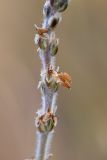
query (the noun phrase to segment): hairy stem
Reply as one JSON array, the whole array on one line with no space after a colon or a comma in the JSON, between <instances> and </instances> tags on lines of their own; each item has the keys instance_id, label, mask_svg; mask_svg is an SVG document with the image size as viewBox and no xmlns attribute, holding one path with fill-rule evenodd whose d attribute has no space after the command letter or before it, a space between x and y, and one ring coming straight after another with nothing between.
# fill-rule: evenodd
<instances>
[{"instance_id":1,"label":"hairy stem","mask_svg":"<svg viewBox=\"0 0 107 160\"><path fill-rule=\"evenodd\" d=\"M37 141L36 145L35 156L36 160L48 160L51 156L51 144L54 132L54 127L55 127L57 123L56 110L57 108L56 103L59 85L61 85L67 88L71 88L71 80L70 76L66 73L59 72L59 71L58 67L56 70L55 65L55 57L57 53L58 49L58 40L56 37L54 29L61 20L61 12L62 12L67 8L68 4L68 0L46 0L46 1L43 7L43 15L44 19L43 20L42 27L38 27L35 25L36 29L38 33L35 36L35 43L39 46L38 50L37 50L41 60L42 66L39 85L38 87L40 88L42 97L42 102L40 107L37 113L37 117L35 121L36 126L38 130L37 131L36 137Z\"/></svg>"},{"instance_id":2,"label":"hairy stem","mask_svg":"<svg viewBox=\"0 0 107 160\"><path fill-rule=\"evenodd\" d=\"M37 138L37 145L35 153L35 159L38 160L38 159L41 160L48 160L50 156L51 158L52 154L50 152L52 139L53 137L53 132L51 132L47 134L48 133L44 134L46 133L40 133L38 131L36 136Z\"/></svg>"}]
</instances>

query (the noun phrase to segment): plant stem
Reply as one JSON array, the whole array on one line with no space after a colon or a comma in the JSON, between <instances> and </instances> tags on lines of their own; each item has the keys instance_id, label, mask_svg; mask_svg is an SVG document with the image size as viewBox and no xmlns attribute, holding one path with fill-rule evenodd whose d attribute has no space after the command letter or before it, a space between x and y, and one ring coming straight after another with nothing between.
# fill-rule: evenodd
<instances>
[{"instance_id":1,"label":"plant stem","mask_svg":"<svg viewBox=\"0 0 107 160\"><path fill-rule=\"evenodd\" d=\"M56 104L57 96L58 89L60 84L67 88L70 88L71 86L70 84L71 80L70 76L66 73L59 72L59 70L55 70L55 55L57 54L58 48L58 38L57 40L55 34L54 30L57 24L60 22L61 18L61 12L62 12L67 8L68 4L68 0L46 0L46 1L43 8L43 14L44 18L43 23L41 28L40 28L36 26L36 29L38 33L35 37L35 42L39 47L37 51L38 51L42 65L41 74L41 79L39 83L39 87L41 91L42 97L42 101L41 106L37 113L38 115L35 121L36 127L38 128L36 136L37 141L36 145L35 156L36 160L48 160L51 156L50 152L51 150L51 143L53 138L54 132L54 126L55 128L57 122L57 118L55 114L57 108Z\"/></svg>"}]
</instances>

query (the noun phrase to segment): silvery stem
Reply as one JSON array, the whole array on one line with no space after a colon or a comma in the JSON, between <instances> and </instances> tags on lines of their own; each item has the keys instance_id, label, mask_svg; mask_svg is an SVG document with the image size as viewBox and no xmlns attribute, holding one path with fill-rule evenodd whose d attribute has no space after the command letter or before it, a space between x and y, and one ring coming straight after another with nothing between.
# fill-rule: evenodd
<instances>
[{"instance_id":1,"label":"silvery stem","mask_svg":"<svg viewBox=\"0 0 107 160\"><path fill-rule=\"evenodd\" d=\"M38 160L48 160L51 156L51 143L53 138L54 132L53 123L55 123L55 115L57 107L56 106L57 94L57 89L55 89L56 85L50 86L54 87L50 89L50 87L45 83L46 79L46 75L48 72L49 67L52 66L54 70L55 68L55 59L56 52L55 52L58 46L57 41L58 43L58 39L56 39L54 29L61 19L61 12L62 12L67 8L68 4L68 0L46 0L46 1L43 8L43 14L44 18L42 26L42 29L47 29L46 38L44 34L39 35L39 37L43 44L39 44L41 43L41 41L37 42L39 43L38 54L39 54L42 65L41 74L41 79L40 86L42 83L42 101L41 106L38 112L38 119L36 122L39 129L36 134L36 140L35 159ZM44 43L46 40L46 45L45 49L40 45L44 45ZM55 43L54 48L52 48L53 42ZM49 86L51 83L53 82L49 82ZM48 116L49 116L50 113L50 120ZM35 43L37 43L36 41L35 39Z\"/></svg>"}]
</instances>

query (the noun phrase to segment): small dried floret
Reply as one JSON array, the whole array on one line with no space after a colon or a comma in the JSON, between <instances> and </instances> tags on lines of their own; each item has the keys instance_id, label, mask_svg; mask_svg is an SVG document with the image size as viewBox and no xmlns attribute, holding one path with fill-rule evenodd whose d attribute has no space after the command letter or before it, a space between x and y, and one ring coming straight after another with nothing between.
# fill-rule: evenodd
<instances>
[{"instance_id":1,"label":"small dried floret","mask_svg":"<svg viewBox=\"0 0 107 160\"><path fill-rule=\"evenodd\" d=\"M48 132L52 131L57 124L57 118L50 110L49 108L48 111L44 114L40 116L36 116L38 117L35 119L36 128L37 127L39 131L45 133L43 132Z\"/></svg>"},{"instance_id":2,"label":"small dried floret","mask_svg":"<svg viewBox=\"0 0 107 160\"><path fill-rule=\"evenodd\" d=\"M52 67L51 65L48 69L48 76L47 74L48 78L49 80L50 78L50 82L48 79L48 84L49 82L52 83L52 81L56 82L58 84L62 85L67 88L70 89L71 87L71 78L69 74L65 72L64 73L55 71Z\"/></svg>"},{"instance_id":3,"label":"small dried floret","mask_svg":"<svg viewBox=\"0 0 107 160\"><path fill-rule=\"evenodd\" d=\"M59 83L63 85L65 87L69 89L70 87L71 89L71 78L69 74L65 72L63 74L62 72L58 74L59 79Z\"/></svg>"},{"instance_id":4,"label":"small dried floret","mask_svg":"<svg viewBox=\"0 0 107 160\"><path fill-rule=\"evenodd\" d=\"M46 28L42 28L38 27L35 23L36 32L37 31L40 36L44 37L47 32L48 34L48 29Z\"/></svg>"}]
</instances>

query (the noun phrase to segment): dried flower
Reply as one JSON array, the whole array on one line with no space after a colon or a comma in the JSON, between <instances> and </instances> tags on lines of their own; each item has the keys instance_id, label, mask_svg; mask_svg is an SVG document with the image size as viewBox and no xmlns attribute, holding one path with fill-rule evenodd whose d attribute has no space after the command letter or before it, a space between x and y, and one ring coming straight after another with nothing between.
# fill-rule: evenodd
<instances>
[{"instance_id":1,"label":"dried flower","mask_svg":"<svg viewBox=\"0 0 107 160\"><path fill-rule=\"evenodd\" d=\"M63 74L62 72L58 74L59 82L61 84L65 87L69 89L71 88L71 78L69 74L65 72Z\"/></svg>"},{"instance_id":2,"label":"dried flower","mask_svg":"<svg viewBox=\"0 0 107 160\"><path fill-rule=\"evenodd\" d=\"M36 32L37 31L40 36L44 37L47 32L48 34L48 29L46 28L42 28L38 27L35 23Z\"/></svg>"},{"instance_id":3,"label":"dried flower","mask_svg":"<svg viewBox=\"0 0 107 160\"><path fill-rule=\"evenodd\" d=\"M40 116L37 116L35 120L35 123L39 131L45 133L45 132L49 132L52 131L57 124L57 118L50 110L49 108L48 111L44 114Z\"/></svg>"},{"instance_id":4,"label":"dried flower","mask_svg":"<svg viewBox=\"0 0 107 160\"><path fill-rule=\"evenodd\" d=\"M48 78L49 80L46 79L46 80L49 82L47 83L52 82L52 80L56 82L58 84L62 85L67 88L70 89L71 87L71 78L69 74L65 72L64 73L55 71L55 69L54 71L51 65L48 69ZM51 81L50 80L51 79Z\"/></svg>"}]
</instances>

